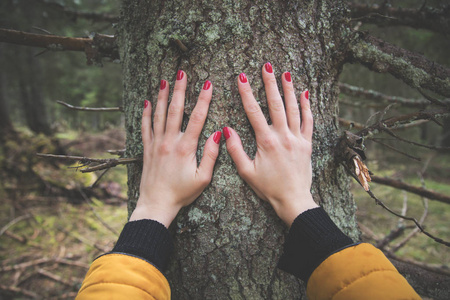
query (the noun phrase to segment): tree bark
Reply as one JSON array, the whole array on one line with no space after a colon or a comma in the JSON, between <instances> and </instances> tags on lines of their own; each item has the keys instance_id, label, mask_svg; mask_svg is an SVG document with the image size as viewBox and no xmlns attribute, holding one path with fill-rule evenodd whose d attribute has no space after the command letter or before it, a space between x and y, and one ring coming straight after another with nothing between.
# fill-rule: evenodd
<instances>
[{"instance_id":1,"label":"tree bark","mask_svg":"<svg viewBox=\"0 0 450 300\"><path fill-rule=\"evenodd\" d=\"M345 56L345 50L350 31L343 26L344 4L339 1L261 1L257 0L227 1L140 1L124 0L119 31L120 54L123 65L124 93L127 138L126 157L133 157L142 153L140 126L144 99L150 99L155 107L160 78L167 79L173 85L177 69L183 69L188 77L188 88L186 93L185 126L195 104L203 82L208 79L212 81L214 90L208 117L199 144L198 157L200 159L206 137L225 126L230 126L238 130L248 155L253 156L256 150L254 134L246 117L237 88L236 79L239 73L245 72L268 119L268 111L261 76L261 68L265 62L270 61L278 78L283 71L291 71L298 96L302 90L309 89L315 121L313 165L314 181L312 190L314 199L324 207L342 230L356 240L360 237L355 220L355 205L349 190L349 181L342 168L334 160L333 150L337 137L337 100L338 86L337 81ZM278 218L268 203L262 202L240 178L222 142L220 153L211 184L195 202L181 212L172 226L175 244L175 249L167 275L171 285L173 299L298 299L304 297L304 287L293 277L276 269L287 229ZM129 188L129 213L133 211L139 192L141 165L128 166Z\"/></svg>"},{"instance_id":2,"label":"tree bark","mask_svg":"<svg viewBox=\"0 0 450 300\"><path fill-rule=\"evenodd\" d=\"M5 89L6 83L6 73L2 67L0 70L0 141L4 142L5 136L10 134L14 132L14 128L9 115L9 111L6 98L7 98ZM3 45L0 44L0 61L3 61L4 57Z\"/></svg>"}]
</instances>

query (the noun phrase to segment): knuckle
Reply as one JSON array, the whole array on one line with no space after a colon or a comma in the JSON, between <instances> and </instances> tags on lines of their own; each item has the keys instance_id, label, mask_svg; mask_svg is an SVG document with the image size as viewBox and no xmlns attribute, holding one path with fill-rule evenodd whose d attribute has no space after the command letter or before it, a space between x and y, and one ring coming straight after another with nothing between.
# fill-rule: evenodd
<instances>
[{"instance_id":1,"label":"knuckle","mask_svg":"<svg viewBox=\"0 0 450 300\"><path fill-rule=\"evenodd\" d=\"M261 109L259 105L256 103L252 103L247 106L247 114L250 115L256 115L261 113Z\"/></svg>"},{"instance_id":2,"label":"knuckle","mask_svg":"<svg viewBox=\"0 0 450 300\"><path fill-rule=\"evenodd\" d=\"M168 112L168 116L178 116L183 110L182 106L177 105L175 104L171 104L169 107Z\"/></svg>"},{"instance_id":3,"label":"knuckle","mask_svg":"<svg viewBox=\"0 0 450 300\"><path fill-rule=\"evenodd\" d=\"M166 141L163 141L158 147L158 153L163 156L170 154L172 148L170 143Z\"/></svg>"},{"instance_id":4,"label":"knuckle","mask_svg":"<svg viewBox=\"0 0 450 300\"><path fill-rule=\"evenodd\" d=\"M189 117L189 122L192 122L196 124L203 123L205 118L205 114L203 112L194 110L191 114L190 119Z\"/></svg>"},{"instance_id":5,"label":"knuckle","mask_svg":"<svg viewBox=\"0 0 450 300\"><path fill-rule=\"evenodd\" d=\"M274 138L270 135L266 135L262 137L260 142L262 147L266 149L271 149L275 148L276 144L276 142Z\"/></svg>"},{"instance_id":6,"label":"knuckle","mask_svg":"<svg viewBox=\"0 0 450 300\"><path fill-rule=\"evenodd\" d=\"M271 109L276 112L283 111L284 111L284 105L281 99L276 99L269 102L270 106Z\"/></svg>"}]
</instances>

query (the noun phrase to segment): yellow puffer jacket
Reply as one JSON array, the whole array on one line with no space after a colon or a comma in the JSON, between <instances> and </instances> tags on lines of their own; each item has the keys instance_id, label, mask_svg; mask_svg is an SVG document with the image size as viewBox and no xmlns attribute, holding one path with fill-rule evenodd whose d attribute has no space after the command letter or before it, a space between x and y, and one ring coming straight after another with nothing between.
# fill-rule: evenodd
<instances>
[{"instance_id":1,"label":"yellow puffer jacket","mask_svg":"<svg viewBox=\"0 0 450 300\"><path fill-rule=\"evenodd\" d=\"M418 295L380 250L369 244L359 244L340 251L330 256L315 269L310 278L307 285L307 295L309 300L320 299L331 299L335 300L346 299L363 299L367 300L376 299L421 299ZM135 257L121 254L108 254L97 259L90 268L76 299L170 299L170 287L167 280L157 268L145 261Z\"/></svg>"}]
</instances>

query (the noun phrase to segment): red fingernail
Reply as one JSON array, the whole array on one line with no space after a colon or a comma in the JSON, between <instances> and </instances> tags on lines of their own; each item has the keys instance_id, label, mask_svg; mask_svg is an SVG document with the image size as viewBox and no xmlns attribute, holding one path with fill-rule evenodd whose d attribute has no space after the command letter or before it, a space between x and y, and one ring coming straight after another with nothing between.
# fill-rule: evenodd
<instances>
[{"instance_id":1,"label":"red fingernail","mask_svg":"<svg viewBox=\"0 0 450 300\"><path fill-rule=\"evenodd\" d=\"M149 104L149 102L150 101L146 100L144 102L144 108L147 108Z\"/></svg>"},{"instance_id":2,"label":"red fingernail","mask_svg":"<svg viewBox=\"0 0 450 300\"><path fill-rule=\"evenodd\" d=\"M245 74L246 73L242 73L239 75L239 79L241 83L247 83L247 78Z\"/></svg>"},{"instance_id":3,"label":"red fingernail","mask_svg":"<svg viewBox=\"0 0 450 300\"><path fill-rule=\"evenodd\" d=\"M308 101L309 99L309 92L307 89L305 92L305 97Z\"/></svg>"},{"instance_id":4,"label":"red fingernail","mask_svg":"<svg viewBox=\"0 0 450 300\"><path fill-rule=\"evenodd\" d=\"M203 89L206 90L207 90L211 87L211 83L208 79L207 82L206 80L203 86Z\"/></svg>"},{"instance_id":5,"label":"red fingernail","mask_svg":"<svg viewBox=\"0 0 450 300\"><path fill-rule=\"evenodd\" d=\"M166 80L161 80L160 83L160 90L162 90L166 88L166 84L167 84Z\"/></svg>"},{"instance_id":6,"label":"red fingernail","mask_svg":"<svg viewBox=\"0 0 450 300\"><path fill-rule=\"evenodd\" d=\"M215 132L215 133L213 137L214 142L217 144L221 143L220 142L221 137L222 133L219 131Z\"/></svg>"},{"instance_id":7,"label":"red fingernail","mask_svg":"<svg viewBox=\"0 0 450 300\"><path fill-rule=\"evenodd\" d=\"M181 70L180 69L177 73L177 80L181 80L183 78L184 74L185 73Z\"/></svg>"},{"instance_id":8,"label":"red fingernail","mask_svg":"<svg viewBox=\"0 0 450 300\"><path fill-rule=\"evenodd\" d=\"M265 64L265 68L268 73L273 73L273 69L271 64L272 63L268 62Z\"/></svg>"},{"instance_id":9,"label":"red fingernail","mask_svg":"<svg viewBox=\"0 0 450 300\"><path fill-rule=\"evenodd\" d=\"M231 132L228 127L224 127L223 129L223 133L226 140L228 140L230 138L231 134Z\"/></svg>"},{"instance_id":10,"label":"red fingernail","mask_svg":"<svg viewBox=\"0 0 450 300\"><path fill-rule=\"evenodd\" d=\"M292 81L290 72L286 72L285 74L285 78L287 82L291 82Z\"/></svg>"}]
</instances>

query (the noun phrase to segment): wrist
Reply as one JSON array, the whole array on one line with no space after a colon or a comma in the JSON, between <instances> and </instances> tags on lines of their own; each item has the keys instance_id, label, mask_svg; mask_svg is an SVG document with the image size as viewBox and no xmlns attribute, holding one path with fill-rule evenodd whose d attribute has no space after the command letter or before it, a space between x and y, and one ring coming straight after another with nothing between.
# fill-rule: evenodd
<instances>
[{"instance_id":1,"label":"wrist","mask_svg":"<svg viewBox=\"0 0 450 300\"><path fill-rule=\"evenodd\" d=\"M155 220L162 224L168 229L170 225L175 218L181 208L175 205L164 205L144 204L138 200L137 206L131 215L129 221L133 221L145 219Z\"/></svg>"},{"instance_id":2,"label":"wrist","mask_svg":"<svg viewBox=\"0 0 450 300\"><path fill-rule=\"evenodd\" d=\"M299 215L308 210L313 209L319 207L314 201L310 192L305 195L297 196L288 200L282 201L280 206L276 210L277 215L281 218L286 225L290 228L293 222Z\"/></svg>"}]
</instances>

